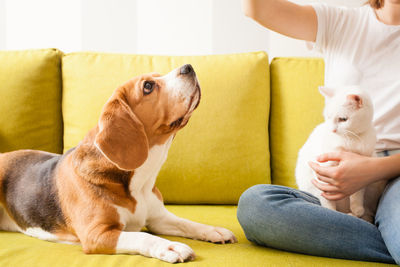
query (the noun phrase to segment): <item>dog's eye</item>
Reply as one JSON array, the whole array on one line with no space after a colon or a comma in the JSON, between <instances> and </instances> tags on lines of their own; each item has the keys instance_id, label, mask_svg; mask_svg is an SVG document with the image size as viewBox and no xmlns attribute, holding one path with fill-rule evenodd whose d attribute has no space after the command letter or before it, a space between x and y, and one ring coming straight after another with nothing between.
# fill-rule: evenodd
<instances>
[{"instance_id":1,"label":"dog's eye","mask_svg":"<svg viewBox=\"0 0 400 267\"><path fill-rule=\"evenodd\" d=\"M147 81L144 83L143 90L144 95L148 95L149 94L153 91L154 85L154 83L152 82Z\"/></svg>"},{"instance_id":2,"label":"dog's eye","mask_svg":"<svg viewBox=\"0 0 400 267\"><path fill-rule=\"evenodd\" d=\"M338 120L340 122L345 122L349 119L346 117L339 117Z\"/></svg>"}]
</instances>

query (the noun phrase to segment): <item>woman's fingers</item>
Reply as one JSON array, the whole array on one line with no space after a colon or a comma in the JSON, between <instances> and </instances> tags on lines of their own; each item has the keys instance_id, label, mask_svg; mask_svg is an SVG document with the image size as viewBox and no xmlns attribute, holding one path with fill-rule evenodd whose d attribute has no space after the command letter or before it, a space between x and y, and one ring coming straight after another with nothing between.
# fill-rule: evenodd
<instances>
[{"instance_id":1,"label":"woman's fingers","mask_svg":"<svg viewBox=\"0 0 400 267\"><path fill-rule=\"evenodd\" d=\"M321 195L326 199L328 200L335 201L343 199L343 198L347 196L346 195L342 193L336 193L338 192L334 193L335 192L329 193L323 192Z\"/></svg>"},{"instance_id":2,"label":"woman's fingers","mask_svg":"<svg viewBox=\"0 0 400 267\"><path fill-rule=\"evenodd\" d=\"M317 174L317 176L318 180L319 180L326 183L336 186L338 186L337 180L336 182L334 179L320 175Z\"/></svg>"},{"instance_id":3,"label":"woman's fingers","mask_svg":"<svg viewBox=\"0 0 400 267\"><path fill-rule=\"evenodd\" d=\"M328 193L338 192L339 190L339 188L338 187L328 183L322 183L318 181L315 179L312 180L313 185L317 187L320 190L324 192L330 192Z\"/></svg>"},{"instance_id":4,"label":"woman's fingers","mask_svg":"<svg viewBox=\"0 0 400 267\"><path fill-rule=\"evenodd\" d=\"M329 184L325 184L320 182L315 179L313 179L312 182L318 189L322 191L322 193L321 195L328 200L335 201L343 199L346 195L342 193L339 192L339 188L336 186Z\"/></svg>"},{"instance_id":5,"label":"woman's fingers","mask_svg":"<svg viewBox=\"0 0 400 267\"><path fill-rule=\"evenodd\" d=\"M326 177L332 177L332 169L335 167L332 167L322 166L314 162L309 162L309 165L318 175Z\"/></svg>"},{"instance_id":6,"label":"woman's fingers","mask_svg":"<svg viewBox=\"0 0 400 267\"><path fill-rule=\"evenodd\" d=\"M345 153L337 151L335 152L331 152L320 155L317 157L317 161L321 162L334 161L341 161L343 158Z\"/></svg>"}]
</instances>

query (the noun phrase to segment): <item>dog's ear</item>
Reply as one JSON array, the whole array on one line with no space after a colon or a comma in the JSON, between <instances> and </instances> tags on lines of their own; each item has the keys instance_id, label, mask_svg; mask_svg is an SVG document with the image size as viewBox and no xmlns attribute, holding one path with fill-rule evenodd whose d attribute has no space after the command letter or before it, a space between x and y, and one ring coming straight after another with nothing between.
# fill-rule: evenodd
<instances>
[{"instance_id":1,"label":"dog's ear","mask_svg":"<svg viewBox=\"0 0 400 267\"><path fill-rule=\"evenodd\" d=\"M147 159L149 147L147 137L145 133L144 126L134 113L126 102L125 98L122 93L117 90L104 106L98 123L99 131L95 138L95 145L101 152L104 156L119 168L125 170L132 170L142 165L145 161Z\"/></svg>"}]
</instances>

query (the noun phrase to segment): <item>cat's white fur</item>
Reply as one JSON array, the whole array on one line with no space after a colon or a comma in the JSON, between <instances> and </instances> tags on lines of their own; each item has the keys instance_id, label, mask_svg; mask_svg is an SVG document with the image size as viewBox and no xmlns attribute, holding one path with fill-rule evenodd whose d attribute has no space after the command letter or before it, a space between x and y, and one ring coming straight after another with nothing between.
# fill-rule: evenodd
<instances>
[{"instance_id":1,"label":"cat's white fur","mask_svg":"<svg viewBox=\"0 0 400 267\"><path fill-rule=\"evenodd\" d=\"M376 135L372 124L373 112L373 106L370 97L357 86L349 86L340 88L324 87L319 87L321 94L325 97L324 122L317 126L313 131L304 145L299 152L296 168L296 181L299 189L312 194L320 200L322 206L335 210L341 211L364 219L372 223L379 198L385 186L385 182L377 182L355 193L348 198L340 201L330 201L321 196L322 192L313 185L311 181L317 177L308 164L311 161L316 161L316 157L322 154L335 151L347 151L356 153L367 156L374 156L374 150L376 142ZM338 162L328 162L323 164L331 166Z\"/></svg>"}]
</instances>

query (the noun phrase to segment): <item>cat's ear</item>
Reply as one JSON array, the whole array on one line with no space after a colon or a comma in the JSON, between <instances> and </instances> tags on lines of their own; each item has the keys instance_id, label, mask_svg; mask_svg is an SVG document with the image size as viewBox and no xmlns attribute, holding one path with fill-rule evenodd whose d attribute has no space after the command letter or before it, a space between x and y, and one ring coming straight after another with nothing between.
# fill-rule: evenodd
<instances>
[{"instance_id":1,"label":"cat's ear","mask_svg":"<svg viewBox=\"0 0 400 267\"><path fill-rule=\"evenodd\" d=\"M330 88L331 87L319 86L318 88L320 92L325 98L326 99L333 97L334 93L334 89Z\"/></svg>"},{"instance_id":2,"label":"cat's ear","mask_svg":"<svg viewBox=\"0 0 400 267\"><path fill-rule=\"evenodd\" d=\"M361 97L358 95L352 94L350 94L346 96L347 103L351 105L353 105L358 109L362 107L363 106L363 102Z\"/></svg>"}]
</instances>

